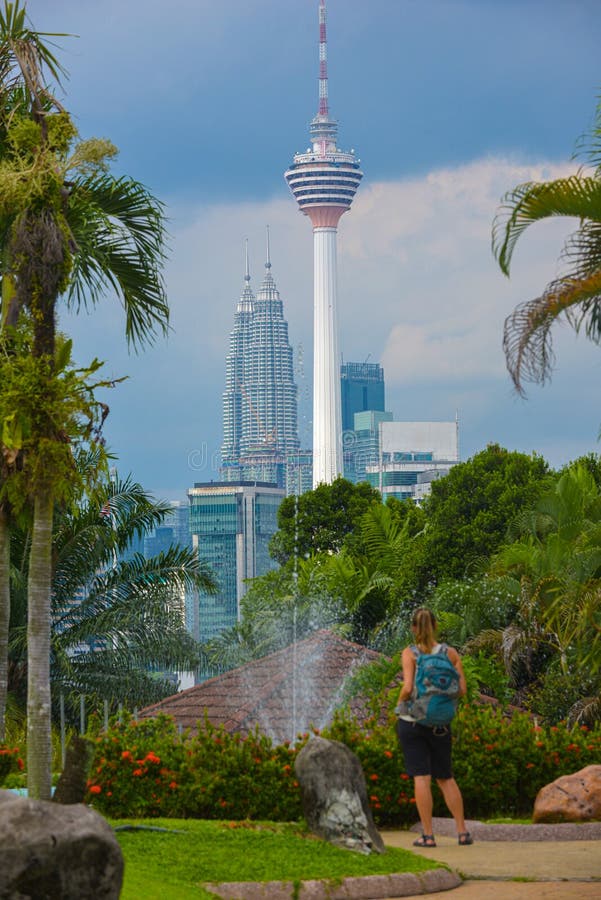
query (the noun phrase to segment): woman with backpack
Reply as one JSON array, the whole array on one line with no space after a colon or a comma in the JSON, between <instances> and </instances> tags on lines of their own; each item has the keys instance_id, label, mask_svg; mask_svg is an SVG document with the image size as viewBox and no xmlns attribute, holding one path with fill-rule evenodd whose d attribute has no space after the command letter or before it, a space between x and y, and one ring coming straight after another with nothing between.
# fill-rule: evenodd
<instances>
[{"instance_id":1,"label":"woman with backpack","mask_svg":"<svg viewBox=\"0 0 601 900\"><path fill-rule=\"evenodd\" d=\"M422 608L415 610L411 627L415 643L405 648L402 654L403 684L399 697L397 731L404 755L406 772L414 778L415 801L421 821L422 835L413 844L419 847L436 847L432 826L433 803L431 785L432 778L436 779L448 808L454 819L460 845L470 845L474 841L465 826L462 794L452 774L451 755L452 740L450 723L455 712L457 700L466 693L466 684L460 656L454 648L437 641L435 616L429 609Z\"/></svg>"}]
</instances>

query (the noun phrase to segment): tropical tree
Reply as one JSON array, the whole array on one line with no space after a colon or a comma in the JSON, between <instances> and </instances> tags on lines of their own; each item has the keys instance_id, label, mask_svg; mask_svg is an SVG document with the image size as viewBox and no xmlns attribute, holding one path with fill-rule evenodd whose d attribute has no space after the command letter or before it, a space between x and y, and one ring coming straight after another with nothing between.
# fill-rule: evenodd
<instances>
[{"instance_id":1,"label":"tropical tree","mask_svg":"<svg viewBox=\"0 0 601 900\"><path fill-rule=\"evenodd\" d=\"M552 490L544 494L533 508L521 516L517 524L520 534L518 539L501 550L492 562L491 574L515 579L518 608L515 619L497 635L507 667L517 680L526 683L538 677L555 659L564 678L593 683L601 668L601 493L592 475L583 465L576 465L562 475ZM584 678L585 672L589 672L593 680Z\"/></svg>"},{"instance_id":2,"label":"tropical tree","mask_svg":"<svg viewBox=\"0 0 601 900\"><path fill-rule=\"evenodd\" d=\"M55 98L48 84L63 72L41 34L27 27L24 6L6 1L0 20L0 260L2 279L2 323L9 329L17 324L22 309L30 315L34 328L32 354L51 379L56 359L56 307L61 295L77 307L87 301L95 303L107 288L119 296L125 309L127 339L138 345L167 328L168 310L160 273L164 251L163 206L138 181L110 176L107 165L117 152L108 141L79 141L74 123ZM71 438L57 429L49 415L36 421L31 437L29 453L39 469L44 459L44 477L30 483L33 523L28 580L29 629L28 754L29 789L33 796L47 798L50 794L50 691L45 660L49 658L51 610L50 605L52 524L60 479L65 473L52 468L50 449ZM40 403L47 399L42 389Z\"/></svg>"},{"instance_id":3,"label":"tropical tree","mask_svg":"<svg viewBox=\"0 0 601 900\"><path fill-rule=\"evenodd\" d=\"M99 702L107 699L114 709L118 703L139 707L156 701L174 690L172 674L197 668L200 650L184 626L184 599L186 592L200 589L209 594L215 590L215 582L206 565L191 548L175 546L147 560L140 554L128 552L134 538L140 538L163 522L172 509L168 503L156 500L129 477L124 480L103 481L94 495L73 508L63 509L56 515L53 542L52 627L50 668L55 710L59 694L63 694L73 715L77 713L80 695L85 694L89 708L97 710ZM21 531L13 534L13 595L10 645L11 691L20 702L24 699L27 670L27 580L29 532ZM97 451L80 455L79 468L84 471L97 467Z\"/></svg>"},{"instance_id":4,"label":"tropical tree","mask_svg":"<svg viewBox=\"0 0 601 900\"><path fill-rule=\"evenodd\" d=\"M506 194L493 225L492 248L502 271L509 277L512 256L519 238L533 222L557 216L577 217L580 225L567 241L561 257L568 265L567 273L552 281L539 297L520 304L506 320L504 331L504 347L508 368L517 392L524 394L523 381L545 383L550 376L554 361L551 330L555 321L562 316L577 331L583 328L588 338L598 344L601 340L601 103L597 106L595 122L591 132L581 142L579 150L587 165L570 176L546 182L526 182Z\"/></svg>"},{"instance_id":5,"label":"tropical tree","mask_svg":"<svg viewBox=\"0 0 601 900\"><path fill-rule=\"evenodd\" d=\"M278 529L270 544L270 555L282 565L296 557L306 557L320 552L336 553L344 546L356 549L358 521L368 507L381 501L379 492L366 483L354 484L339 476L330 484L321 484L316 488L299 496L290 496L284 499L278 509Z\"/></svg>"},{"instance_id":6,"label":"tropical tree","mask_svg":"<svg viewBox=\"0 0 601 900\"><path fill-rule=\"evenodd\" d=\"M447 476L433 483L431 495L424 505L427 522L421 547L421 558L418 563L419 588L424 590L446 579L463 578L481 568L506 540L508 528L521 510L531 506L553 478L549 473L548 465L542 457L509 451L494 443L468 460L453 467Z\"/></svg>"}]
</instances>

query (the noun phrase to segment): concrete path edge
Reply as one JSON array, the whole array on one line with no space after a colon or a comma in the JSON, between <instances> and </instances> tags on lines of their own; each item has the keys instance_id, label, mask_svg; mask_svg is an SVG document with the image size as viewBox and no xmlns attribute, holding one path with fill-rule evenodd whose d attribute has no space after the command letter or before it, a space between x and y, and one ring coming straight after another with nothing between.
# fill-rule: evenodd
<instances>
[{"instance_id":1,"label":"concrete path edge","mask_svg":"<svg viewBox=\"0 0 601 900\"><path fill-rule=\"evenodd\" d=\"M300 900L383 900L390 897L399 898L449 890L453 889L462 884L462 880L456 872L443 868L437 868L417 874L409 873L348 877L336 882L325 880L311 880L301 881L299 886L291 882L249 882L203 883L204 887L225 900L292 900L295 896Z\"/></svg>"}]
</instances>

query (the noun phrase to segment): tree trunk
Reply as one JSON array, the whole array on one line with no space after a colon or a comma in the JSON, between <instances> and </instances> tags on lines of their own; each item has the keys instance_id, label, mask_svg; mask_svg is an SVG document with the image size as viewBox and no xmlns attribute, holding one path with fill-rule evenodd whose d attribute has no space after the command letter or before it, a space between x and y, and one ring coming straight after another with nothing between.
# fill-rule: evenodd
<instances>
[{"instance_id":1,"label":"tree trunk","mask_svg":"<svg viewBox=\"0 0 601 900\"><path fill-rule=\"evenodd\" d=\"M6 732L6 725L5 721L8 684L8 642L10 611L10 531L8 525L6 511L3 505L0 505L0 743L5 742Z\"/></svg>"},{"instance_id":2,"label":"tree trunk","mask_svg":"<svg viewBox=\"0 0 601 900\"><path fill-rule=\"evenodd\" d=\"M29 796L34 799L51 800L51 720L50 665L52 553L53 504L51 490L40 490L34 500L34 516L28 580L28 686L27 709L27 779Z\"/></svg>"}]
</instances>

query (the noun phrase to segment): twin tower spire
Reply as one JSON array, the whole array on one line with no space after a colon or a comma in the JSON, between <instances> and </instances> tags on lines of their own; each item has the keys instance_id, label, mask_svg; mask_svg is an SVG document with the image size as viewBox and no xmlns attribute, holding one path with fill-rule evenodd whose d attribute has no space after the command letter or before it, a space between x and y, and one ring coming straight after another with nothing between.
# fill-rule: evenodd
<instances>
[{"instance_id":1,"label":"twin tower spire","mask_svg":"<svg viewBox=\"0 0 601 900\"><path fill-rule=\"evenodd\" d=\"M293 369L293 354L288 335L288 325L283 315L283 305L272 275L269 230L267 228L267 256L263 280L256 295L252 292L248 248L246 241L244 286L236 308L226 363L226 385L223 397L223 437L221 475L224 481L244 480L270 482L285 488L289 460L299 451L297 393Z\"/></svg>"}]
</instances>

